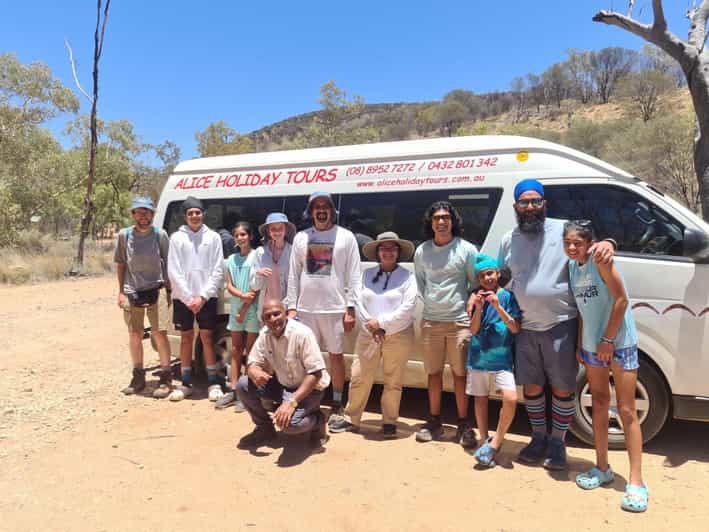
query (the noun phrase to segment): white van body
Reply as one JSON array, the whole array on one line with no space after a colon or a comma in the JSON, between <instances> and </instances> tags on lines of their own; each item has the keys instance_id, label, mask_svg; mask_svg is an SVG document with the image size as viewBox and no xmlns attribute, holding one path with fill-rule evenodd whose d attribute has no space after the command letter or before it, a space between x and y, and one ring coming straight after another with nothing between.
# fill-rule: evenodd
<instances>
[{"instance_id":1,"label":"white van body","mask_svg":"<svg viewBox=\"0 0 709 532\"><path fill-rule=\"evenodd\" d=\"M617 263L624 276L637 325L642 362L638 386L638 409L647 440L656 434L669 416L686 419L709 420L709 237L709 225L675 201L640 180L611 165L567 147L535 139L512 136L470 136L227 156L189 160L179 164L167 181L157 207L155 223L172 233L183 222L179 204L189 195L202 199L206 206L205 224L215 229L227 215L261 224L268 211L286 212L300 230L305 222L299 218L309 194L318 189L332 194L340 212L339 224L349 228L365 241L386 230L396 230L401 237L421 242L421 219L425 208L436 200L450 200L463 215L466 237L484 252L496 257L502 235L515 226L513 188L521 178L538 178L544 185L549 217L591 219L600 235L618 240ZM582 370L579 377L577 420L573 432L590 442L590 397ZM420 353L412 353L406 373L406 387L426 387ZM622 443L622 426L613 414L610 430L611 444ZM226 348L227 336L225 329L216 335L222 349ZM180 336L170 331L173 349L176 353ZM219 310L226 315L228 304L222 300ZM451 389L450 375L446 375L446 388Z\"/></svg>"}]
</instances>

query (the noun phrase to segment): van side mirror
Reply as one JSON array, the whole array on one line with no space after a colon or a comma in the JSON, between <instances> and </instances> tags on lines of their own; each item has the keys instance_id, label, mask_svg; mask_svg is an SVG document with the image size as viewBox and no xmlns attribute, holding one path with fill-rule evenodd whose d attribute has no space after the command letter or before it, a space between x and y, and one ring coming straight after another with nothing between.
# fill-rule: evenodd
<instances>
[{"instance_id":1,"label":"van side mirror","mask_svg":"<svg viewBox=\"0 0 709 532\"><path fill-rule=\"evenodd\" d=\"M684 228L683 244L684 256L694 259L696 262L705 263L709 263L709 236L704 232L689 228Z\"/></svg>"}]
</instances>

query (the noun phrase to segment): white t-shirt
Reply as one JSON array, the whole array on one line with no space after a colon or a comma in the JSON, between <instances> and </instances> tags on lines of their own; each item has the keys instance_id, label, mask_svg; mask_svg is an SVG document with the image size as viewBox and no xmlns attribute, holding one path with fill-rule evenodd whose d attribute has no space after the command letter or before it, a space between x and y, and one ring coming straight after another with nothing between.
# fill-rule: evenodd
<instances>
[{"instance_id":1,"label":"white t-shirt","mask_svg":"<svg viewBox=\"0 0 709 532\"><path fill-rule=\"evenodd\" d=\"M361 290L359 250L354 235L348 230L334 225L331 229L319 231L312 227L296 234L292 245L288 286L288 295L287 300L289 308L311 313L344 313L347 307L355 307Z\"/></svg>"}]
</instances>

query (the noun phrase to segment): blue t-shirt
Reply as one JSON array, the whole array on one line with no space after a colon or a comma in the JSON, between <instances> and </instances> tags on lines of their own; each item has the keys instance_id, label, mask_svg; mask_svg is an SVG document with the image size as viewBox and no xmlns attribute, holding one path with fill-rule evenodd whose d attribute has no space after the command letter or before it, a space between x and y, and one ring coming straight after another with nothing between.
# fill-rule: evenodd
<instances>
[{"instance_id":1,"label":"blue t-shirt","mask_svg":"<svg viewBox=\"0 0 709 532\"><path fill-rule=\"evenodd\" d=\"M513 335L492 305L486 302L483 306L479 333L471 337L468 351L467 368L486 371L500 371L504 370L511 371L513 367ZM513 318L520 320L522 313L513 293L504 289L498 289L497 294L501 307Z\"/></svg>"}]
</instances>

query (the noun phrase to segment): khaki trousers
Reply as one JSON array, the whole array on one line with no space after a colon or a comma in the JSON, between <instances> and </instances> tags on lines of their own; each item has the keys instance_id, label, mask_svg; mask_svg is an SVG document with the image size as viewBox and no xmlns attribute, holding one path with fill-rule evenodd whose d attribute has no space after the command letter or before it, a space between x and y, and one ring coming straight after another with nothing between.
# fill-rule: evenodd
<instances>
[{"instance_id":1,"label":"khaki trousers","mask_svg":"<svg viewBox=\"0 0 709 532\"><path fill-rule=\"evenodd\" d=\"M352 424L359 426L362 414L367 404L376 373L381 360L383 366L384 386L381 398L381 405L383 424L395 424L398 417L401 397L403 376L409 356L412 352L414 339L414 330L412 326L391 336L387 335L383 344L377 344L368 332L360 332L356 340L355 349L356 356L351 367L351 378L349 390L349 398L345 413L349 418Z\"/></svg>"}]
</instances>

